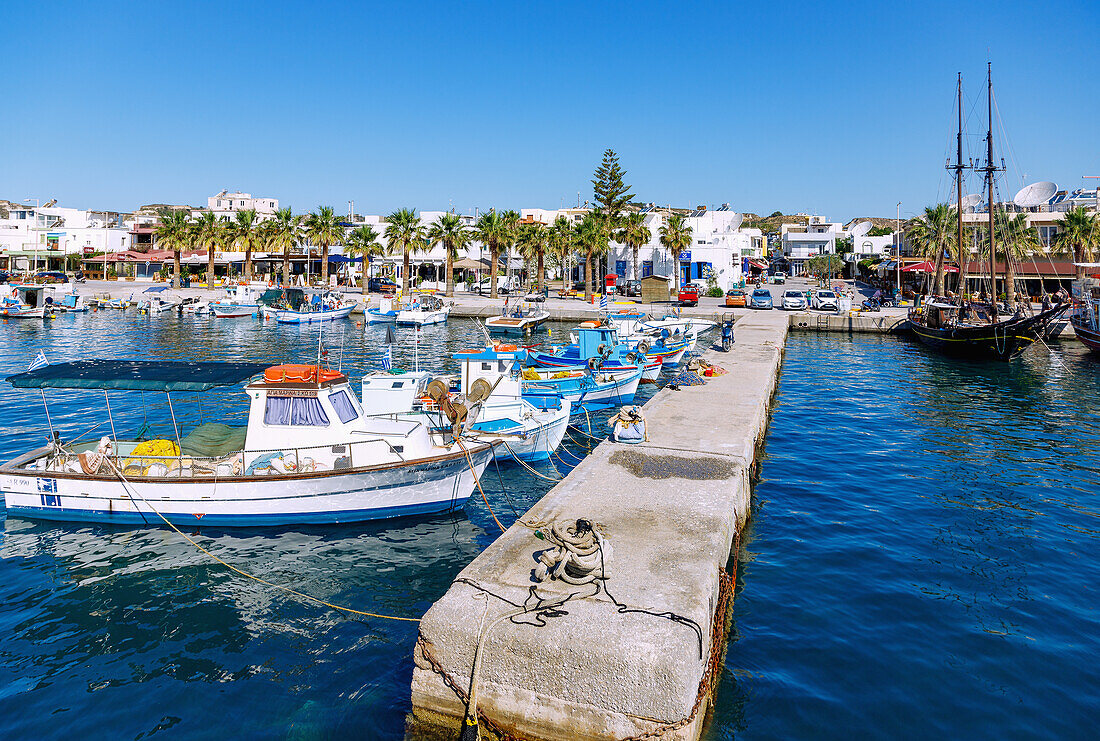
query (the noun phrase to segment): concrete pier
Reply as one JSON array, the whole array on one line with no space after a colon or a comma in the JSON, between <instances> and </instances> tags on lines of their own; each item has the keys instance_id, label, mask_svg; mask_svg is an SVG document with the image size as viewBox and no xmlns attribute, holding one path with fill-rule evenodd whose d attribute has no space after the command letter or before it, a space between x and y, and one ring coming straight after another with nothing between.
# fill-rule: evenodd
<instances>
[{"instance_id":1,"label":"concrete pier","mask_svg":"<svg viewBox=\"0 0 1100 741\"><path fill-rule=\"evenodd\" d=\"M618 739L644 734L652 738L696 739L701 733L716 667L725 643L726 566L750 505L750 476L758 445L765 432L789 323L786 313L754 312L740 318L732 353L708 352L706 358L729 372L698 387L662 390L645 406L649 441L636 446L603 442L522 518L532 527L515 524L462 571L449 590L424 616L414 658L410 736L441 728L455 733L465 712L475 651L482 644L476 696L482 727L530 739ZM597 523L610 545L606 592L556 583L538 586L538 596L549 602L575 592L577 596L552 613L497 620L533 602L535 556L549 545L533 535L533 526L579 518Z\"/></svg>"}]
</instances>

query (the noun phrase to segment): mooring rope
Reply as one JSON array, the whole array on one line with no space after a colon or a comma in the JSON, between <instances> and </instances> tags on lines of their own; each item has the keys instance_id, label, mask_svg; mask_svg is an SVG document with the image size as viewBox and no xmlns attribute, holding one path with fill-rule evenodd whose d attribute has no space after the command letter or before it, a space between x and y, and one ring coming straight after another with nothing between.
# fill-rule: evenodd
<instances>
[{"instance_id":1,"label":"mooring rope","mask_svg":"<svg viewBox=\"0 0 1100 741\"><path fill-rule=\"evenodd\" d=\"M304 600L316 603L338 611L356 615L398 621L419 623L420 619L389 615L358 610L332 603L255 575L228 562L201 545L181 530L148 501L144 496L122 473L109 459L104 459L123 485L124 489L129 489L138 494L142 501L169 527L197 549L231 571L249 579L280 590Z\"/></svg>"}]
</instances>

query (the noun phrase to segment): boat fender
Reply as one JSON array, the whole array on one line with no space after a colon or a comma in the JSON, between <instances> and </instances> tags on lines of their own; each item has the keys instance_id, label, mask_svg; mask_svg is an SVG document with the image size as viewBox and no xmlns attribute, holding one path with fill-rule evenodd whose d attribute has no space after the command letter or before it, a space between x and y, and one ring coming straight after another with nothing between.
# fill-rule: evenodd
<instances>
[{"instance_id":1,"label":"boat fender","mask_svg":"<svg viewBox=\"0 0 1100 741\"><path fill-rule=\"evenodd\" d=\"M638 351L644 354L648 352L651 347L648 341L643 340L638 343Z\"/></svg>"}]
</instances>

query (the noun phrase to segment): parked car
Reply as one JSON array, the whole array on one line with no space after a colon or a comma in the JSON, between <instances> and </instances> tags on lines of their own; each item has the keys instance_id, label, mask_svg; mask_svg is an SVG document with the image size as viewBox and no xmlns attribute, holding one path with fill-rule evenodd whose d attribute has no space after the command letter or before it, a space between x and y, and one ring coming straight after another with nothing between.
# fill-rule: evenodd
<instances>
[{"instance_id":1,"label":"parked car","mask_svg":"<svg viewBox=\"0 0 1100 741\"><path fill-rule=\"evenodd\" d=\"M624 282L619 288L621 295L632 297L636 297L640 296L640 280L629 280Z\"/></svg>"},{"instance_id":2,"label":"parked car","mask_svg":"<svg viewBox=\"0 0 1100 741\"><path fill-rule=\"evenodd\" d=\"M698 287L692 284L686 284L680 287L678 294L678 301L680 305L693 306L698 304L700 293Z\"/></svg>"},{"instance_id":3,"label":"parked car","mask_svg":"<svg viewBox=\"0 0 1100 741\"><path fill-rule=\"evenodd\" d=\"M38 283L69 283L69 278L65 273L60 271L39 271L33 275L33 282Z\"/></svg>"},{"instance_id":4,"label":"parked car","mask_svg":"<svg viewBox=\"0 0 1100 741\"><path fill-rule=\"evenodd\" d=\"M786 278L786 274L780 271L772 274L772 279L773 283L778 284L785 284Z\"/></svg>"},{"instance_id":5,"label":"parked car","mask_svg":"<svg viewBox=\"0 0 1100 741\"><path fill-rule=\"evenodd\" d=\"M743 289L737 288L728 290L725 296L725 305L728 307L746 307L746 293Z\"/></svg>"},{"instance_id":6,"label":"parked car","mask_svg":"<svg viewBox=\"0 0 1100 741\"><path fill-rule=\"evenodd\" d=\"M821 310L826 310L837 311L839 306L837 294L831 290L821 290L814 293L813 298L813 308Z\"/></svg>"},{"instance_id":7,"label":"parked car","mask_svg":"<svg viewBox=\"0 0 1100 741\"><path fill-rule=\"evenodd\" d=\"M750 297L748 307L754 309L767 309L769 310L773 308L773 299L769 290L763 287L754 289Z\"/></svg>"},{"instance_id":8,"label":"parked car","mask_svg":"<svg viewBox=\"0 0 1100 741\"><path fill-rule=\"evenodd\" d=\"M797 290L788 290L784 292L781 305L784 310L804 310L808 308L808 303L805 294Z\"/></svg>"},{"instance_id":9,"label":"parked car","mask_svg":"<svg viewBox=\"0 0 1100 741\"><path fill-rule=\"evenodd\" d=\"M387 293L395 293L398 289L398 285L388 278L373 277L368 280L368 292Z\"/></svg>"}]
</instances>

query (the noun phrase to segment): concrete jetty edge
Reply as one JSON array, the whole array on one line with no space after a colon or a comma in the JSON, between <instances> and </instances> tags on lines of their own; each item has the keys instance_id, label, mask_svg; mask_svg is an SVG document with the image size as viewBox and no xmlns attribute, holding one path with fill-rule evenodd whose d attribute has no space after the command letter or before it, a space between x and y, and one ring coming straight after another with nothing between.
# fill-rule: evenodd
<instances>
[{"instance_id":1,"label":"concrete jetty edge","mask_svg":"<svg viewBox=\"0 0 1100 741\"><path fill-rule=\"evenodd\" d=\"M477 707L503 732L530 739L619 739L646 733L655 738L697 739L701 732L710 695L707 669L713 645L724 647L725 622L714 622L731 549L749 514L751 473L759 443L765 434L789 325L786 314L761 312L740 317L734 352L706 352L707 359L728 371L702 386L660 390L645 406L650 440L631 446L605 441L523 516L531 525L587 518L601 526L611 547L607 590L623 608L591 587L541 586L538 593L550 600L574 591L580 595L552 614L493 622L532 598L534 558L548 546L523 524L513 525L459 574L447 593L424 614L414 658L410 737L457 731L464 713L476 646L483 642Z\"/></svg>"}]
</instances>

